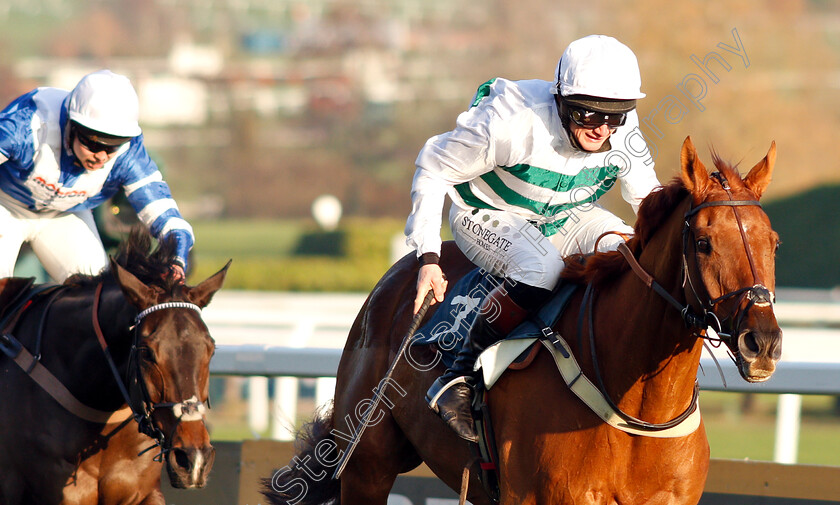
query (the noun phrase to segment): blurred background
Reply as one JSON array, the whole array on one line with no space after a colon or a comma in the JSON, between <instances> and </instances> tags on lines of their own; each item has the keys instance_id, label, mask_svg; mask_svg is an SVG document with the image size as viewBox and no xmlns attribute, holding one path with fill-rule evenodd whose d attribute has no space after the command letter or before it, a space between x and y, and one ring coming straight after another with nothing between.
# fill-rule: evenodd
<instances>
[{"instance_id":1,"label":"blurred background","mask_svg":"<svg viewBox=\"0 0 840 505\"><path fill-rule=\"evenodd\" d=\"M689 134L708 166L712 148L746 172L777 142L778 154L774 180L762 201L783 242L776 267L779 287L820 289L820 296L835 301L840 278L837 258L840 253L840 171L834 159L840 125L840 4L826 0L665 1L449 0L0 0L0 102L5 103L39 85L72 88L82 75L103 67L130 76L141 99L141 122L149 150L161 168L184 214L197 230L191 281L200 281L234 258L225 289L367 293L399 253L416 155L428 137L452 129L457 114L466 108L478 85L492 77L552 80L557 60L570 41L595 32L614 36L635 50L641 67L645 97L637 109L662 182L678 175L679 146ZM773 403L725 393L719 402L703 403L707 413L720 412L722 437L734 418L755 413L772 425ZM805 406L828 433L839 434L833 398L809 397ZM106 236L116 238L133 217L118 199L99 216ZM604 200L607 206L632 223L633 215L616 191ZM244 428L223 429L228 421L218 416L219 438L261 436ZM228 382L226 398L236 418L241 384ZM320 208L328 215L318 224L313 217L313 202L326 195ZM713 456L727 455L733 442L713 443ZM825 438L815 443L815 454L825 453Z\"/></svg>"},{"instance_id":2,"label":"blurred background","mask_svg":"<svg viewBox=\"0 0 840 505\"><path fill-rule=\"evenodd\" d=\"M130 77L139 91L146 144L160 165L185 216L197 226L196 275L206 275L228 257L237 258L228 287L367 291L390 263L390 241L380 237L399 233L410 207L408 194L416 155L427 137L449 130L479 84L492 77L551 79L559 56L570 41L591 33L611 34L630 46L638 55L647 97L638 105L643 130L656 157L656 169L663 183L677 174L680 142L690 134L707 163L711 146L746 171L766 153L772 139L778 143L777 170L766 197L769 213L782 237L778 277L780 285L830 288L840 283L834 260L840 250L840 232L833 226L840 176L834 161L836 130L840 125L840 6L830 1L689 1L676 4L664 0L575 2L539 0L492 0L478 3L461 0L0 0L0 102L5 103L38 85L71 88L83 74L105 66ZM318 252L317 242L300 252L300 234L318 230L310 218L313 200L326 192L341 200L343 229L317 262L302 259L301 252ZM299 270L300 262L315 269L350 268L358 271L328 281L278 275ZM606 203L630 221L629 208L610 195ZM355 252L368 255L364 263L353 262Z\"/></svg>"}]
</instances>

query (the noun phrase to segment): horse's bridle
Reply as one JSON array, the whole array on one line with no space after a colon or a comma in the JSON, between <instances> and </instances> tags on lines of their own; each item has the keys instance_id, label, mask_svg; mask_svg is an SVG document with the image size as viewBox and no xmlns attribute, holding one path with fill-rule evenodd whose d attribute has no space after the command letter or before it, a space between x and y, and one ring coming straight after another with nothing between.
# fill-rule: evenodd
<instances>
[{"instance_id":1,"label":"horse's bridle","mask_svg":"<svg viewBox=\"0 0 840 505\"><path fill-rule=\"evenodd\" d=\"M133 340L128 361L129 365L129 382L134 379L139 385L139 398L134 388L130 393L111 356L98 320L98 308L103 285L101 282L96 288L93 310L93 323L96 334L122 395L138 424L139 432L151 437L156 443L140 453L140 455L156 447L160 447L161 452L154 457L159 462L171 448L165 446L166 436L161 429L156 426L152 419L153 412L157 409L171 408L176 421L173 432L181 421L202 421L207 408L196 396L179 402L154 402L151 398L142 373L141 365L142 359L138 358L138 347L141 323L146 316L158 310L176 308L192 310L201 313L201 308L193 303L173 301L154 305L140 312L135 318L134 323L130 329L133 333Z\"/></svg>"},{"instance_id":2,"label":"horse's bridle","mask_svg":"<svg viewBox=\"0 0 840 505\"><path fill-rule=\"evenodd\" d=\"M641 266L625 243L621 243L617 249L625 258L631 268L643 282L679 311L687 327L706 331L710 326L724 341L733 337L723 332L723 322L730 320L735 312L721 320L712 310L718 303L737 296L746 297L750 302L741 315L754 305L772 304L775 299L774 295L762 282L754 261L738 210L742 206L762 206L757 200L734 200L728 182L723 174L716 172L710 176L719 182L730 199L705 202L691 208L685 213L682 234L683 239L682 266L683 277L700 309L700 314L695 313L690 302L685 304L678 301L649 274ZM732 207L753 277L753 285L737 289L713 299L707 294L705 301L698 292L692 280L688 251L689 235L693 235L691 220L700 210L715 206ZM695 246L695 265L697 262L697 251Z\"/></svg>"},{"instance_id":3,"label":"horse's bridle","mask_svg":"<svg viewBox=\"0 0 840 505\"><path fill-rule=\"evenodd\" d=\"M705 202L689 209L684 215L682 265L683 275L701 311L698 315L692 309L691 303L682 304L677 300L650 275L644 269L624 242L618 246L618 250L625 258L632 270L646 285L657 293L678 310L687 326L699 330L697 334L706 339L705 330L712 326L720 339L729 342L734 336L723 332L723 321L729 321L735 314L741 301L745 296L749 301L747 307L743 310L733 327L738 327L744 314L754 305L772 304L775 300L772 292L763 284L757 271L738 210L742 206L762 206L757 200L734 200L728 182L723 174L716 172L711 174L712 178L718 181L728 196L728 200L720 200ZM694 287L688 260L688 242L689 234L693 235L691 220L700 210L715 206L732 207L744 246L754 282L752 286L737 289L713 299L707 294L705 303ZM610 405L627 424L641 430L657 431L667 429L677 425L687 418L696 410L699 393L699 386L696 380L691 401L687 409L677 417L664 423L651 423L640 420L621 411L608 395L601 375L595 350L593 306L594 302L594 288L591 282L585 291L578 320L579 336L582 335L584 313L588 310L589 315L590 347L595 374L603 396ZM740 298L732 314L722 320L712 311L717 304L735 297ZM695 245L695 265L697 250Z\"/></svg>"},{"instance_id":4,"label":"horse's bridle","mask_svg":"<svg viewBox=\"0 0 840 505\"><path fill-rule=\"evenodd\" d=\"M730 340L734 337L729 333L724 332L723 323L733 318L742 299L747 298L748 304L732 326L733 329L740 326L741 320L751 307L756 304L760 306L772 304L775 300L774 294L764 285L758 272L749 245L741 218L738 212L738 207L745 206L762 206L757 200L734 200L729 184L724 175L719 172L714 172L710 176L719 183L726 193L729 199L703 203L686 211L683 232L683 270L685 278L693 295L701 307L701 313L698 317L703 320L703 324L693 326L704 330L711 326L722 340ZM700 210L713 206L727 206L732 208L738 227L753 279L753 286L740 288L713 299L707 294L705 304L698 293L691 278L688 262L688 247L689 235L694 235L689 222ZM719 303L734 297L740 297L731 314L721 320L712 310ZM695 245L695 264L697 261L697 250Z\"/></svg>"}]
</instances>

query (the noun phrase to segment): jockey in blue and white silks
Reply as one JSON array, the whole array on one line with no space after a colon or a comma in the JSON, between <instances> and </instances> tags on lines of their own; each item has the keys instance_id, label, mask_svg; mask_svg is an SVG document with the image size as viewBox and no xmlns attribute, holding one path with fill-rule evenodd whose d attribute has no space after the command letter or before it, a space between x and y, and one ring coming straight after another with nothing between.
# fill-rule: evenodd
<instances>
[{"instance_id":1,"label":"jockey in blue and white silks","mask_svg":"<svg viewBox=\"0 0 840 505\"><path fill-rule=\"evenodd\" d=\"M156 238L174 237L177 249L177 258L172 270L176 277L183 279L188 253L194 242L192 228L183 218L157 166L147 152L138 122L139 106L137 95L128 79L105 69L85 76L72 91L46 87L38 88L17 98L0 113L0 276L11 276L22 243L28 242L51 277L60 282L74 273L96 274L107 265L107 258L90 211L123 189L139 218Z\"/></svg>"}]
</instances>

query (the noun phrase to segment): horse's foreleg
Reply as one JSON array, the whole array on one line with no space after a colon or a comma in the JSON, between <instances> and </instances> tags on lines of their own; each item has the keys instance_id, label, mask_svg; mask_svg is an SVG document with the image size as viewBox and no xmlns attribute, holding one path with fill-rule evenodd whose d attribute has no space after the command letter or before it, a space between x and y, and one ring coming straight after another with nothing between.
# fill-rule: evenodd
<instances>
[{"instance_id":1,"label":"horse's foreleg","mask_svg":"<svg viewBox=\"0 0 840 505\"><path fill-rule=\"evenodd\" d=\"M376 473L365 474L364 472L352 471L348 469L341 475L341 504L350 505L386 505L388 500L388 496L396 478L396 473L393 476Z\"/></svg>"},{"instance_id":2,"label":"horse's foreleg","mask_svg":"<svg viewBox=\"0 0 840 505\"><path fill-rule=\"evenodd\" d=\"M364 504L369 505L386 505L389 493L399 473L410 470L418 465L420 461L414 449L389 413L365 432L341 476L341 504L348 505Z\"/></svg>"}]
</instances>

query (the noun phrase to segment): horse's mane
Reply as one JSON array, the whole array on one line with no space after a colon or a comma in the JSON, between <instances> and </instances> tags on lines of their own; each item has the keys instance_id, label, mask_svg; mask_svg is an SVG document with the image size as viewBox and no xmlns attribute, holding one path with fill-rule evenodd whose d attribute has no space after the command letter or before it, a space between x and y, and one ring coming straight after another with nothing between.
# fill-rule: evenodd
<instances>
[{"instance_id":1,"label":"horse's mane","mask_svg":"<svg viewBox=\"0 0 840 505\"><path fill-rule=\"evenodd\" d=\"M143 284L156 286L167 292L171 292L173 287L177 284L171 275L170 268L176 256L176 242L170 237L155 241L145 226L135 225L131 230L128 237L120 243L114 261L137 277ZM113 278L109 268L96 275L74 274L65 281L64 285L94 285L106 279Z\"/></svg>"},{"instance_id":2,"label":"horse's mane","mask_svg":"<svg viewBox=\"0 0 840 505\"><path fill-rule=\"evenodd\" d=\"M680 177L675 177L670 183L651 193L642 201L638 211L636 223L634 229L635 235L627 241L627 246L637 257L654 234L672 214L678 205L688 197L689 193ZM566 258L566 265L561 275L564 280L576 283L592 283L596 285L609 280L614 280L620 274L629 269L629 265L622 255L616 251L591 254L575 254ZM743 186L742 180L737 168L724 161L713 151L713 161L717 170L723 173L733 188Z\"/></svg>"}]
</instances>

